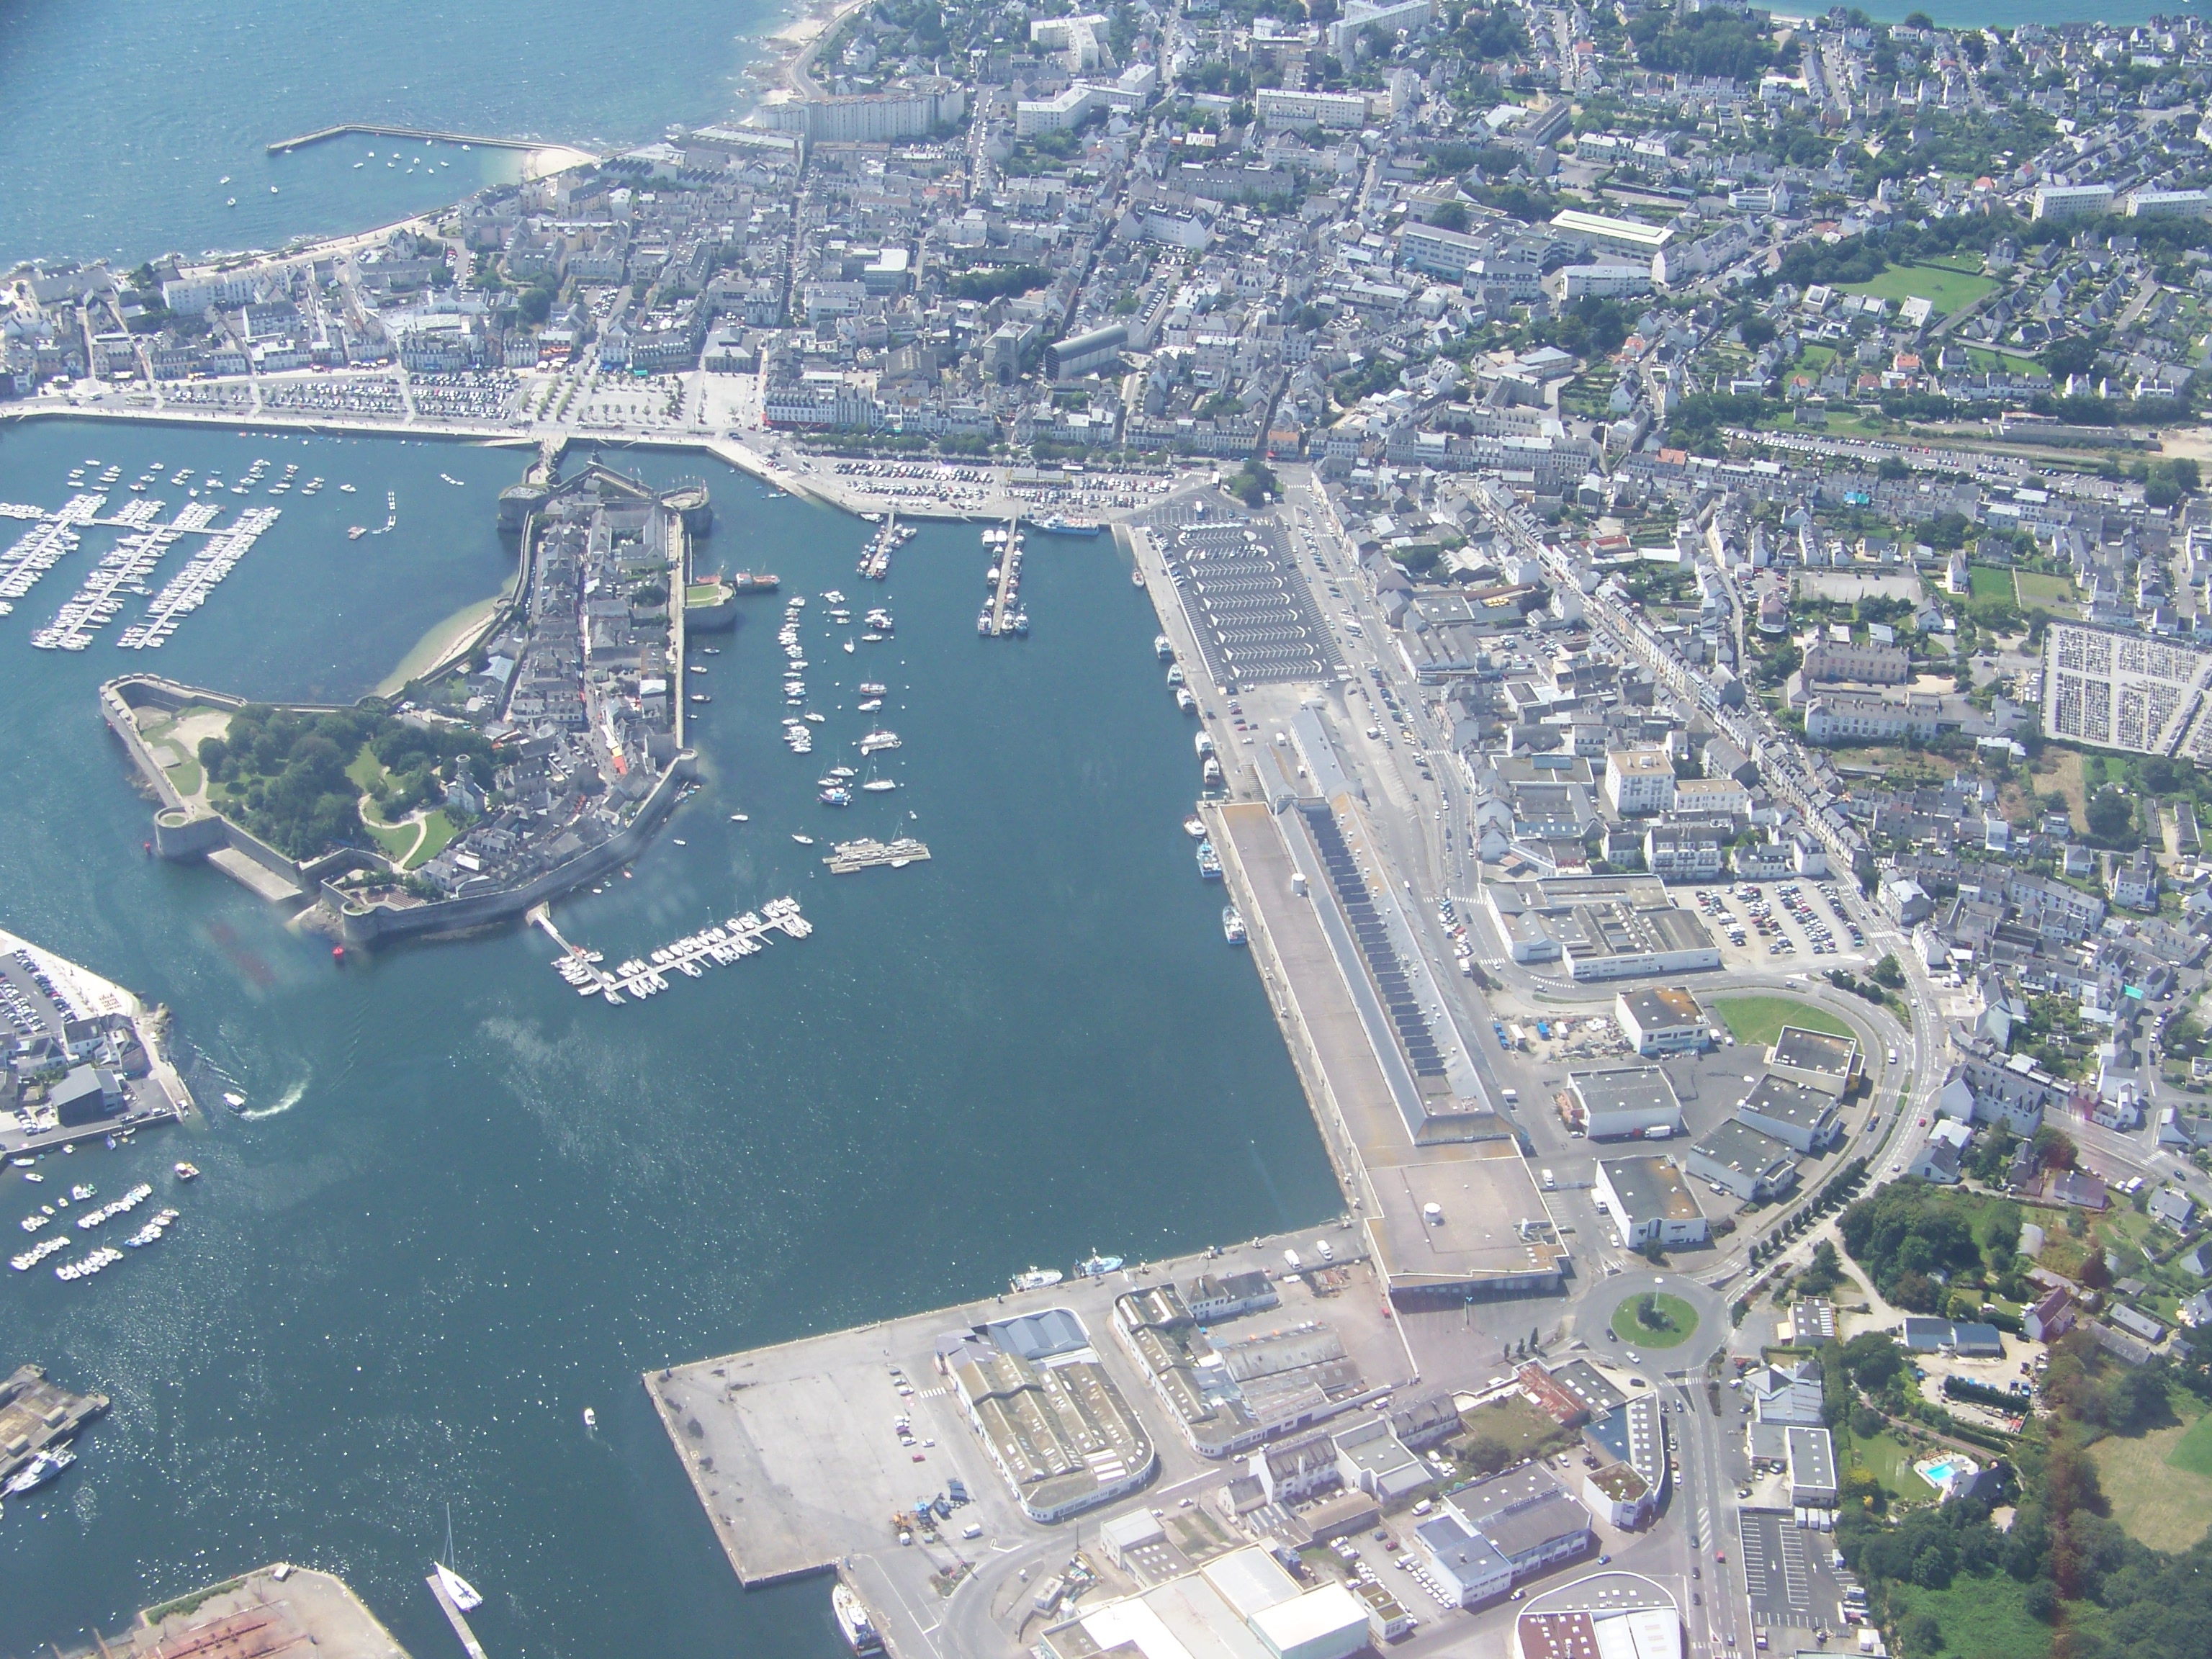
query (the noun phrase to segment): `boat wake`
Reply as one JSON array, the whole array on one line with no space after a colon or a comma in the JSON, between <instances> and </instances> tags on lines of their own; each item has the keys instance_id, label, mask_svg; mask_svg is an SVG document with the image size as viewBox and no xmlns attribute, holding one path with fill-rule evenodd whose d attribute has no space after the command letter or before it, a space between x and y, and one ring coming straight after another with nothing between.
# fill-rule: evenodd
<instances>
[{"instance_id":1,"label":"boat wake","mask_svg":"<svg viewBox=\"0 0 2212 1659\"><path fill-rule=\"evenodd\" d=\"M311 1073L289 1087L277 1101L269 1106L240 1110L235 1114L244 1121L256 1121L280 1115L292 1109L303 1097L311 1078Z\"/></svg>"}]
</instances>

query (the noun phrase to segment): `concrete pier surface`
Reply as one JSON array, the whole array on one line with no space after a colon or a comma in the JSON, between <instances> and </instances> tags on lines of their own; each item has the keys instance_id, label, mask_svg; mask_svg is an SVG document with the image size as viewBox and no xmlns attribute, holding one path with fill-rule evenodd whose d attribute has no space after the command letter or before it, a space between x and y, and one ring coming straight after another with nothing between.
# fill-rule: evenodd
<instances>
[{"instance_id":1,"label":"concrete pier surface","mask_svg":"<svg viewBox=\"0 0 2212 1659\"><path fill-rule=\"evenodd\" d=\"M65 1659L160 1659L171 1655L269 1655L313 1653L319 1659L408 1659L407 1653L343 1581L330 1574L284 1564L276 1564L141 1612L133 1626L121 1635L94 1636L94 1646L64 1653L57 1645L52 1651Z\"/></svg>"},{"instance_id":2,"label":"concrete pier surface","mask_svg":"<svg viewBox=\"0 0 2212 1659\"><path fill-rule=\"evenodd\" d=\"M1112 1328L1113 1301L1130 1291L1257 1271L1272 1276L1281 1304L1215 1327L1218 1340L1328 1326L1364 1384L1346 1413L1414 1382L1413 1362L1352 1226L1337 1219L1316 1229L1002 1296L646 1374L645 1385L733 1569L749 1588L840 1568L856 1584L899 1655L976 1650L972 1643L926 1639L955 1617L993 1622L1002 1610L968 1613L966 1598L993 1604L994 1595L969 1591L967 1581L1010 1578L1026 1564L1055 1564L1109 1515L1206 1494L1243 1471L1242 1460L1201 1457ZM1080 1318L1099 1363L1158 1453L1158 1470L1146 1489L1048 1526L1028 1519L936 1362L941 1336L1060 1308ZM899 1544L897 1521L958 1478L973 1501L953 1510L939 1540ZM1306 1271L1291 1274L1284 1252L1299 1251ZM896 1425L910 1419L910 1448ZM1322 1267L1322 1241L1335 1258Z\"/></svg>"}]
</instances>

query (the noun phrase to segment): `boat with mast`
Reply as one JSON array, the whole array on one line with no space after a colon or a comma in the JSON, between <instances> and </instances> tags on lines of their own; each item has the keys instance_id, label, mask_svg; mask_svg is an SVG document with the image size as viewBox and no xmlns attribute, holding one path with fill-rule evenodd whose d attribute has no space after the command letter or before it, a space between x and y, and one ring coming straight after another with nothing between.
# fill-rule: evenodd
<instances>
[{"instance_id":1,"label":"boat with mast","mask_svg":"<svg viewBox=\"0 0 2212 1659\"><path fill-rule=\"evenodd\" d=\"M454 1555L450 1505L446 1504L447 1537L445 1559L433 1561L434 1575L438 1584L459 1611L465 1613L474 1610L483 1605L483 1596L447 1564Z\"/></svg>"}]
</instances>

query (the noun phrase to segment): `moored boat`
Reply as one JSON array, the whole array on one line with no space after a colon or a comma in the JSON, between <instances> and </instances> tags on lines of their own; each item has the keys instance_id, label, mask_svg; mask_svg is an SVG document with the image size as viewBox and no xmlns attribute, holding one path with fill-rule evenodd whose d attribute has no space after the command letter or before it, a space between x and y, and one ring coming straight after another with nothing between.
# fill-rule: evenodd
<instances>
[{"instance_id":1,"label":"moored boat","mask_svg":"<svg viewBox=\"0 0 2212 1659\"><path fill-rule=\"evenodd\" d=\"M1225 939L1231 945L1241 945L1246 943L1247 934L1245 925L1237 908L1232 904L1223 907L1222 924Z\"/></svg>"},{"instance_id":2,"label":"moored boat","mask_svg":"<svg viewBox=\"0 0 2212 1659\"><path fill-rule=\"evenodd\" d=\"M1065 1276L1059 1269L1032 1267L1024 1272L1013 1276L1010 1281L1010 1288L1015 1291L1048 1288L1062 1282Z\"/></svg>"},{"instance_id":3,"label":"moored boat","mask_svg":"<svg viewBox=\"0 0 2212 1659\"><path fill-rule=\"evenodd\" d=\"M832 1588L832 1609L842 1632L854 1654L863 1659L884 1653L884 1643L859 1595L842 1580Z\"/></svg>"}]
</instances>

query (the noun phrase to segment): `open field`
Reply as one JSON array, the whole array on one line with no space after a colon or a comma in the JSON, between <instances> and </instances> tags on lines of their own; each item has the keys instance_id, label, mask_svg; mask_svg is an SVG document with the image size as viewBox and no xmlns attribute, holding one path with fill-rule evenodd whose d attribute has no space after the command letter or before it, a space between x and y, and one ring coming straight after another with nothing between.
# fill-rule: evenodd
<instances>
[{"instance_id":1,"label":"open field","mask_svg":"<svg viewBox=\"0 0 2212 1659\"><path fill-rule=\"evenodd\" d=\"M1784 996L1753 996L1717 999L1712 1006L1741 1045L1770 1048L1784 1024L1843 1036L1855 1035L1840 1019L1812 1005Z\"/></svg>"},{"instance_id":2,"label":"open field","mask_svg":"<svg viewBox=\"0 0 2212 1659\"><path fill-rule=\"evenodd\" d=\"M1978 1577L1960 1577L1940 1592L1913 1585L1895 1585L1889 1593L1892 1609L1899 1620L1910 1613L1929 1613L1940 1622L1943 1633L1942 1653L1951 1659L2041 1659L2051 1650L2053 1629L2031 1617L2025 1607L2026 1586L2002 1571Z\"/></svg>"},{"instance_id":3,"label":"open field","mask_svg":"<svg viewBox=\"0 0 2212 1659\"><path fill-rule=\"evenodd\" d=\"M2069 576L2038 572L2015 571L2014 579L2022 609L2037 603L2070 605L2075 599L2075 585Z\"/></svg>"},{"instance_id":4,"label":"open field","mask_svg":"<svg viewBox=\"0 0 2212 1659\"><path fill-rule=\"evenodd\" d=\"M1507 1448L1507 1465L1539 1454L1540 1450L1572 1436L1562 1431L1555 1420L1526 1400L1517 1395L1480 1406L1463 1415L1468 1441L1491 1439Z\"/></svg>"},{"instance_id":5,"label":"open field","mask_svg":"<svg viewBox=\"0 0 2212 1659\"><path fill-rule=\"evenodd\" d=\"M2030 374L2041 372L2041 365L2032 359L1978 347L1968 347L1967 353L1970 366L1978 372L1988 373L1992 372L2021 374Z\"/></svg>"},{"instance_id":6,"label":"open field","mask_svg":"<svg viewBox=\"0 0 2212 1659\"><path fill-rule=\"evenodd\" d=\"M1875 295L1897 303L1912 296L1929 299L1938 313L1948 314L1968 307L1998 287L1995 279L1957 270L1929 265L1893 266L1869 282L1843 285L1845 292Z\"/></svg>"},{"instance_id":7,"label":"open field","mask_svg":"<svg viewBox=\"0 0 2212 1659\"><path fill-rule=\"evenodd\" d=\"M1834 1431L1839 1469L1863 1466L1893 1500L1926 1500L1933 1496L1932 1488L1911 1468L1911 1461L1904 1448L1886 1433L1863 1438L1851 1433L1846 1427Z\"/></svg>"},{"instance_id":8,"label":"open field","mask_svg":"<svg viewBox=\"0 0 2212 1659\"><path fill-rule=\"evenodd\" d=\"M1971 596L1975 600L1990 599L2009 604L2015 599L2014 573L2008 569L1996 567L1970 565Z\"/></svg>"},{"instance_id":9,"label":"open field","mask_svg":"<svg viewBox=\"0 0 2212 1659\"><path fill-rule=\"evenodd\" d=\"M2100 1484L2109 1497L2112 1516L2130 1534L2152 1548L2177 1553L2191 1547L2212 1526L2212 1413L2187 1426L2177 1425L2132 1437L2112 1437L2098 1442L2094 1449Z\"/></svg>"}]
</instances>

